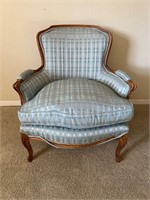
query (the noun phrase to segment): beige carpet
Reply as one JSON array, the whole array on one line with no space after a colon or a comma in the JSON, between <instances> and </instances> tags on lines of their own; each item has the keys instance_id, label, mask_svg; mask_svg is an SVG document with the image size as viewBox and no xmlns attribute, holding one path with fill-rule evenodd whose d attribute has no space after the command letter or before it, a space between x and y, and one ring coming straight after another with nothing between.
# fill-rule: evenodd
<instances>
[{"instance_id":1,"label":"beige carpet","mask_svg":"<svg viewBox=\"0 0 150 200\"><path fill-rule=\"evenodd\" d=\"M106 199L149 199L148 195L149 185L149 165L148 150L149 146L148 139L149 139L148 132L148 113L149 115L148 106L135 106L135 116L130 125L129 141L126 147L123 151L123 161L119 164L115 162L114 152L118 141L113 141L99 146L75 150L63 150L54 148L43 142L32 141L35 157L32 163L28 163L26 159L27 155L27 152L21 143L19 131L19 122L17 116L18 107L1 107L1 148L2 152L1 161L1 199L54 199L97 199L101 200Z\"/></svg>"}]
</instances>

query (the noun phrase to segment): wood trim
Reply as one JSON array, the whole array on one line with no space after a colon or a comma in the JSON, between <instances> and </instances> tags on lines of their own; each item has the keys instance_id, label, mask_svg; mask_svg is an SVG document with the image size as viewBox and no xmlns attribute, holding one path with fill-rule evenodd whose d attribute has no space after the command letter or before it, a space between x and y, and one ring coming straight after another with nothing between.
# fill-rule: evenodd
<instances>
[{"instance_id":1,"label":"wood trim","mask_svg":"<svg viewBox=\"0 0 150 200\"><path fill-rule=\"evenodd\" d=\"M29 136L23 133L21 133L21 136L22 142L24 146L27 150L28 152L28 161L31 162L32 162L33 158L33 152L32 147L30 143L30 138L28 137Z\"/></svg>"},{"instance_id":2,"label":"wood trim","mask_svg":"<svg viewBox=\"0 0 150 200\"><path fill-rule=\"evenodd\" d=\"M130 97L132 92L137 88L137 85L132 82L132 80L128 80L127 82L130 87L130 89L129 93L127 97L129 100L129 96Z\"/></svg>"},{"instance_id":3,"label":"wood trim","mask_svg":"<svg viewBox=\"0 0 150 200\"><path fill-rule=\"evenodd\" d=\"M48 143L50 145L57 148L70 149L74 149L81 148L90 147L106 142L110 140L114 139L116 138L114 136L108 138L102 139L98 141L92 143L86 144L80 144L82 145L76 144L78 145L63 144L52 142L42 138L36 137L31 137L24 133L21 133L21 136L22 142L25 148L27 149L28 153L28 161L31 162L32 162L33 158L33 151L32 147L30 143L30 139L31 139ZM118 139L118 145L115 152L116 160L116 162L120 162L121 161L121 157L120 154L122 150L125 146L127 143L128 138L128 134L125 134L119 138L117 138L115 139Z\"/></svg>"},{"instance_id":4,"label":"wood trim","mask_svg":"<svg viewBox=\"0 0 150 200\"><path fill-rule=\"evenodd\" d=\"M126 134L124 135L118 139L118 145L116 149L115 156L116 154L116 162L120 162L121 160L120 153L121 151L127 143L128 138L128 134Z\"/></svg>"},{"instance_id":5,"label":"wood trim","mask_svg":"<svg viewBox=\"0 0 150 200\"><path fill-rule=\"evenodd\" d=\"M115 138L114 136L111 137L103 139L100 140L92 143L86 144L79 144L81 145L77 144L72 145L74 144L69 145L71 144L62 144L49 141L48 140L37 137L31 137L29 138L35 140L40 141L44 141L48 143L50 145L57 148L70 149L78 148L82 148L94 146L99 144L102 143L106 142Z\"/></svg>"},{"instance_id":6,"label":"wood trim","mask_svg":"<svg viewBox=\"0 0 150 200\"><path fill-rule=\"evenodd\" d=\"M21 91L20 92L20 87L23 82L22 78L21 80L17 80L13 85L13 87L19 95L21 103L22 106L25 102L25 99Z\"/></svg>"}]
</instances>

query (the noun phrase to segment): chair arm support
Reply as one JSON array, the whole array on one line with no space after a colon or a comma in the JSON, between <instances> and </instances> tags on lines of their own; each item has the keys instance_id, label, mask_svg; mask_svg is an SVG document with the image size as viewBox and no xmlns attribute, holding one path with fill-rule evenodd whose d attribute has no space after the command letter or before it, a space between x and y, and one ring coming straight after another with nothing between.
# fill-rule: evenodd
<instances>
[{"instance_id":1,"label":"chair arm support","mask_svg":"<svg viewBox=\"0 0 150 200\"><path fill-rule=\"evenodd\" d=\"M28 101L32 99L42 88L50 82L49 76L48 75L45 70L38 71L30 70L26 70L26 71L22 73L17 77L17 81L15 82L13 86L16 91L17 91L20 96L21 102L21 104L23 104Z\"/></svg>"},{"instance_id":2,"label":"chair arm support","mask_svg":"<svg viewBox=\"0 0 150 200\"><path fill-rule=\"evenodd\" d=\"M109 68L104 67L101 73L100 81L112 88L118 95L125 98L129 98L130 95L132 91L134 91L136 87L136 85L132 82L131 77L124 72L120 70L117 70L115 73L112 69L110 72Z\"/></svg>"}]
</instances>

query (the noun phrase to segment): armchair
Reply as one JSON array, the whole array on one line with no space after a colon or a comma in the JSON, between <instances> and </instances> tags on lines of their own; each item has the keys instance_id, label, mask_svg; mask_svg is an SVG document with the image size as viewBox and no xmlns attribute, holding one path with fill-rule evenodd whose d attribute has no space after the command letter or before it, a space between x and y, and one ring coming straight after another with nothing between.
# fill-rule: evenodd
<instances>
[{"instance_id":1,"label":"armchair","mask_svg":"<svg viewBox=\"0 0 150 200\"><path fill-rule=\"evenodd\" d=\"M36 70L27 70L19 75L13 86L20 96L22 106L18 112L18 116L21 123L20 129L22 141L29 154L28 159L31 162L33 158L33 151L30 143L30 139L34 139L43 140L53 146L59 148L78 148L96 145L116 139L119 141L115 153L117 162L121 162L120 153L127 142L129 129L127 123L132 119L134 110L133 106L128 98L131 93L136 87L129 75L120 70L115 71L107 66L107 61L112 41L112 37L110 33L97 26L87 25L54 25L49 28L39 32L37 35L37 40L42 62L42 66Z\"/></svg>"}]
</instances>

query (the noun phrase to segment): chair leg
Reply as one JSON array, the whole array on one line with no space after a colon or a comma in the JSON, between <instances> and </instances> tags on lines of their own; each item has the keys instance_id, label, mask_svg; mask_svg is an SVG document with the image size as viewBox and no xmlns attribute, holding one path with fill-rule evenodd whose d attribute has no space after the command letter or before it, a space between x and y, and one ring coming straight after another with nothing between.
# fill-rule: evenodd
<instances>
[{"instance_id":1,"label":"chair leg","mask_svg":"<svg viewBox=\"0 0 150 200\"><path fill-rule=\"evenodd\" d=\"M29 162L32 162L33 158L33 152L32 147L30 143L30 139L26 134L22 133L21 132L21 136L22 142L24 146L27 150L29 154L28 159Z\"/></svg>"},{"instance_id":2,"label":"chair leg","mask_svg":"<svg viewBox=\"0 0 150 200\"><path fill-rule=\"evenodd\" d=\"M128 134L127 134L123 135L123 136L119 138L118 146L117 146L115 154L116 154L116 162L120 162L121 160L120 153L121 151L127 143L128 138Z\"/></svg>"}]
</instances>

